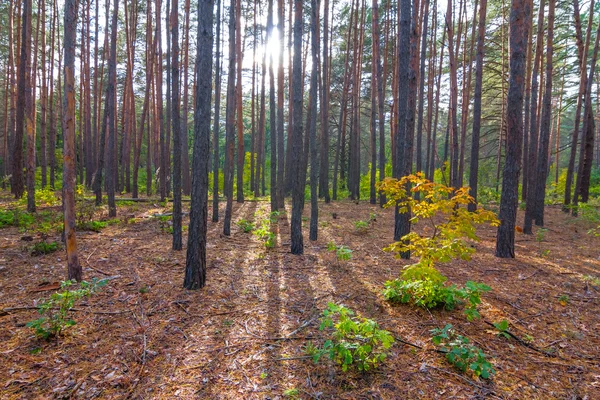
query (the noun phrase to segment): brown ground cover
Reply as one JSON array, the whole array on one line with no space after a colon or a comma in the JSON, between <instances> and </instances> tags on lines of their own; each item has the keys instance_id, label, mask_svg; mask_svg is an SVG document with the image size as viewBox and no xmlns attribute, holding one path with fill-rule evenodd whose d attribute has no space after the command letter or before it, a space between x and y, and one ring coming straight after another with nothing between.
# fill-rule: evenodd
<instances>
[{"instance_id":1,"label":"brown ground cover","mask_svg":"<svg viewBox=\"0 0 600 400\"><path fill-rule=\"evenodd\" d=\"M23 236L32 236L34 242L44 239L37 234L12 227L0 229L0 399L26 398L249 399L321 398L326 399L454 399L487 398L518 399L600 399L600 287L584 280L585 275L600 278L600 238L587 234L590 224L564 215L559 208L547 207L547 229L542 242L517 232L517 259L507 260L494 258L495 228L483 227L473 260L438 265L451 283L462 285L468 280L484 282L494 289L483 295L480 320L467 321L461 310L424 310L405 305L391 305L380 295L385 281L397 277L406 263L381 250L392 241L393 211L366 204L343 201L320 205L319 241L308 242L308 219L305 224L305 256L289 255L289 221L284 213L276 224L276 246L268 251L258 239L234 226L231 238L221 236L221 223L209 225L207 287L191 293L182 289L185 252L172 252L168 223L152 216L167 212L157 203L137 203L118 207L122 221L96 232L79 232L78 241L85 279L110 278L110 282L97 294L78 303L73 313L77 324L55 341L39 341L25 324L37 317L34 302L49 296L66 274L64 251L33 257ZM302 351L308 339L318 344L325 336L319 329L319 315L329 301L343 304L372 319L406 343L396 341L387 360L376 371L365 374L355 371L344 373L328 359L316 365ZM430 330L449 323L485 351L497 371L490 381L459 372L432 345ZM242 218L255 222L257 210L267 214L268 202L250 201L234 205L234 222ZM326 249L329 241L352 248L352 260L340 262ZM500 338L489 324L504 319L510 322L510 331L523 340ZM368 220L372 212L378 216L363 233L355 232L354 221ZM50 234L46 241L60 240L60 234ZM10 205L6 196L2 197L4 209Z\"/></svg>"}]
</instances>

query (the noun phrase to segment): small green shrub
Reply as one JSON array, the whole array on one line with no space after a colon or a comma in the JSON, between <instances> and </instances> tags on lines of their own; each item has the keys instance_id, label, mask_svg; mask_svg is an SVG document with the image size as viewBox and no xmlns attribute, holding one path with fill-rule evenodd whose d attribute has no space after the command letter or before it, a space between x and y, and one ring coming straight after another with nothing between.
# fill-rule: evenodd
<instances>
[{"instance_id":1,"label":"small green shrub","mask_svg":"<svg viewBox=\"0 0 600 400\"><path fill-rule=\"evenodd\" d=\"M79 289L71 290L67 289L75 283L69 280L61 282L61 291L52 294L50 298L44 302L38 305L38 313L43 316L36 320L28 322L26 326L32 329L39 338L49 340L50 338L59 336L65 329L76 324L74 320L69 318L69 312L74 306L76 301L84 297L88 297L95 292L101 287L107 284L108 280L98 280L94 278L91 283L85 281L81 281Z\"/></svg>"},{"instance_id":2,"label":"small green shrub","mask_svg":"<svg viewBox=\"0 0 600 400\"><path fill-rule=\"evenodd\" d=\"M331 333L331 339L326 340L322 347L316 347L310 341L305 348L305 352L312 357L316 364L324 354L339 364L344 372L350 367L355 365L359 371L365 372L377 367L379 363L385 360L387 356L386 352L394 342L394 338L388 331L380 329L377 323L373 320L355 316L354 312L347 307L329 302L327 308L323 311L320 328L321 332L328 329Z\"/></svg>"},{"instance_id":3,"label":"small green shrub","mask_svg":"<svg viewBox=\"0 0 600 400\"><path fill-rule=\"evenodd\" d=\"M354 222L355 231L358 233L365 233L368 229L370 225L371 224L367 221L360 220Z\"/></svg>"},{"instance_id":4,"label":"small green shrub","mask_svg":"<svg viewBox=\"0 0 600 400\"><path fill-rule=\"evenodd\" d=\"M52 242L48 243L44 241L34 244L31 250L31 255L34 256L38 256L51 253L57 251L59 248L59 244L56 242Z\"/></svg>"},{"instance_id":5,"label":"small green shrub","mask_svg":"<svg viewBox=\"0 0 600 400\"><path fill-rule=\"evenodd\" d=\"M259 240L263 242L265 248L270 249L275 246L276 234L271 229L271 224L270 219L261 220L261 224L252 232Z\"/></svg>"},{"instance_id":6,"label":"small green shrub","mask_svg":"<svg viewBox=\"0 0 600 400\"><path fill-rule=\"evenodd\" d=\"M351 259L352 259L352 250L349 248L343 245L337 245L332 241L330 241L327 246L327 250L331 252L335 252L337 260L340 261L347 261Z\"/></svg>"},{"instance_id":7,"label":"small green shrub","mask_svg":"<svg viewBox=\"0 0 600 400\"><path fill-rule=\"evenodd\" d=\"M502 336L509 340L511 337L508 332L509 325L508 320L504 319L500 321L493 323L494 326L498 332L498 336Z\"/></svg>"},{"instance_id":8,"label":"small green shrub","mask_svg":"<svg viewBox=\"0 0 600 400\"><path fill-rule=\"evenodd\" d=\"M391 302L402 303L409 303L419 307L430 309L438 307L443 307L448 310L453 310L459 305L465 305L464 312L469 322L480 317L477 307L481 302L481 293L491 291L490 287L484 284L468 280L463 288L459 288L455 285L447 286L443 283L448 279L436 269L430 266L413 265L406 269L401 276L401 279L396 279L386 282L383 294L385 299Z\"/></svg>"},{"instance_id":9,"label":"small green shrub","mask_svg":"<svg viewBox=\"0 0 600 400\"><path fill-rule=\"evenodd\" d=\"M488 380L495 372L491 363L487 360L485 355L481 349L469 343L468 338L457 334L454 330L451 324L447 324L443 329L436 328L430 331L433 335L432 340L435 345L440 346L442 351L446 352L446 358L450 363L463 372L466 372L468 368L477 376Z\"/></svg>"},{"instance_id":10,"label":"small green shrub","mask_svg":"<svg viewBox=\"0 0 600 400\"><path fill-rule=\"evenodd\" d=\"M35 219L33 215L15 208L14 210L0 210L0 229L9 226L13 226L26 229L35 223Z\"/></svg>"},{"instance_id":11,"label":"small green shrub","mask_svg":"<svg viewBox=\"0 0 600 400\"><path fill-rule=\"evenodd\" d=\"M236 224L244 233L248 233L252 231L255 228L254 223L251 222L245 219L241 219L237 221Z\"/></svg>"}]
</instances>

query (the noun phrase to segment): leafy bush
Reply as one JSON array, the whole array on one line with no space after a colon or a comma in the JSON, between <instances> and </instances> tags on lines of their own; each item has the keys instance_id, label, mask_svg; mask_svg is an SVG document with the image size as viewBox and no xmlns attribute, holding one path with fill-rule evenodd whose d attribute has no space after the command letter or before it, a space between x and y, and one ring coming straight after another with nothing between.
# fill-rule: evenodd
<instances>
[{"instance_id":1,"label":"leafy bush","mask_svg":"<svg viewBox=\"0 0 600 400\"><path fill-rule=\"evenodd\" d=\"M0 210L0 229L9 226L13 226L23 228L27 228L35 222L34 216L26 212L24 212L18 209L12 210Z\"/></svg>"},{"instance_id":2,"label":"leafy bush","mask_svg":"<svg viewBox=\"0 0 600 400\"><path fill-rule=\"evenodd\" d=\"M327 250L331 252L335 252L337 260L340 261L346 261L351 259L352 257L352 250L349 248L343 245L337 245L332 241L330 241L327 246Z\"/></svg>"},{"instance_id":3,"label":"leafy bush","mask_svg":"<svg viewBox=\"0 0 600 400\"><path fill-rule=\"evenodd\" d=\"M500 321L493 323L494 326L498 332L498 336L502 336L506 338L506 339L510 339L510 336L508 332L509 325L508 320L504 319Z\"/></svg>"},{"instance_id":4,"label":"leafy bush","mask_svg":"<svg viewBox=\"0 0 600 400\"><path fill-rule=\"evenodd\" d=\"M51 253L57 251L59 248L59 244L56 242L52 242L48 243L44 241L34 244L31 250L31 255L33 256L37 256Z\"/></svg>"},{"instance_id":5,"label":"leafy bush","mask_svg":"<svg viewBox=\"0 0 600 400\"><path fill-rule=\"evenodd\" d=\"M446 357L449 362L464 373L468 369L472 370L475 375L487 379L496 372L491 363L487 360L485 355L481 349L469 343L468 338L457 334L454 330L451 324L447 324L443 329L436 328L430 331L433 335L432 340L434 344L441 347L442 351L446 352Z\"/></svg>"},{"instance_id":6,"label":"leafy bush","mask_svg":"<svg viewBox=\"0 0 600 400\"><path fill-rule=\"evenodd\" d=\"M400 279L387 282L384 294L387 300L417 305L426 308L431 308L442 305L447 309L453 309L456 304L466 301L468 305L464 311L469 320L480 316L475 308L480 302L480 293L491 290L487 285L469 281L463 289L455 286L444 286L446 278L435 269L434 265L439 262L448 262L454 259L469 260L475 249L468 244L467 240L477 241L476 225L484 223L496 226L500 223L493 212L479 208L474 212L469 212L464 206L474 203L474 199L470 196L468 187L456 189L425 179L422 173L403 177L399 180L387 178L379 184L379 190L384 192L388 200L387 207L397 205L400 212L411 212L413 215L410 220L412 224L417 224L421 221L427 222L424 232L430 232L429 236L412 231L403 236L400 241L393 243L383 250L395 252L397 257L409 254L419 257L417 263L407 266ZM413 198L412 194L420 194Z\"/></svg>"},{"instance_id":7,"label":"leafy bush","mask_svg":"<svg viewBox=\"0 0 600 400\"><path fill-rule=\"evenodd\" d=\"M275 246L276 234L271 229L271 224L270 219L265 219L261 221L261 224L252 232L259 240L263 242L265 248L270 249Z\"/></svg>"},{"instance_id":8,"label":"leafy bush","mask_svg":"<svg viewBox=\"0 0 600 400\"><path fill-rule=\"evenodd\" d=\"M330 302L323 312L320 328L321 332L327 329L331 331L331 339L326 340L322 347L316 347L310 341L304 350L312 357L316 364L324 354L339 364L344 372L351 366L355 365L359 371L365 372L377 367L379 363L385 360L387 356L386 350L394 343L394 338L388 331L380 329L375 321L357 316L347 307Z\"/></svg>"},{"instance_id":9,"label":"leafy bush","mask_svg":"<svg viewBox=\"0 0 600 400\"><path fill-rule=\"evenodd\" d=\"M28 322L26 326L34 330L36 336L48 340L53 337L59 336L65 329L76 324L76 322L68 317L70 310L74 307L75 302L84 297L88 297L95 292L101 287L107 284L108 280L98 280L94 278L91 283L84 281L80 282L80 288L75 290L67 290L74 282L69 280L61 282L61 291L51 295L50 299L38 305L38 313L43 316L36 320Z\"/></svg>"},{"instance_id":10,"label":"leafy bush","mask_svg":"<svg viewBox=\"0 0 600 400\"><path fill-rule=\"evenodd\" d=\"M90 221L85 223L79 224L77 224L76 229L80 230L84 230L96 232L100 232L103 229L110 225L117 224L121 221L118 219L111 219L113 220L99 221Z\"/></svg>"},{"instance_id":11,"label":"leafy bush","mask_svg":"<svg viewBox=\"0 0 600 400\"><path fill-rule=\"evenodd\" d=\"M241 219L237 221L236 224L244 233L248 233L252 231L254 228L254 223L251 222L245 219Z\"/></svg>"},{"instance_id":12,"label":"leafy bush","mask_svg":"<svg viewBox=\"0 0 600 400\"><path fill-rule=\"evenodd\" d=\"M48 206L52 207L61 205L62 201L60 197L56 195L54 189L47 187L43 189L39 189L35 190L35 202L36 206ZM27 192L25 191L22 197L16 202L21 205L27 205Z\"/></svg>"},{"instance_id":13,"label":"leafy bush","mask_svg":"<svg viewBox=\"0 0 600 400\"><path fill-rule=\"evenodd\" d=\"M386 300L399 303L408 303L428 309L443 307L448 310L453 310L459 305L465 305L464 313L470 321L480 317L477 307L481 302L481 293L492 290L489 286L469 280L462 289L455 285L447 286L443 285L447 278L431 266L425 266L413 265L404 271L400 279L391 280L386 282L383 294Z\"/></svg>"},{"instance_id":14,"label":"leafy bush","mask_svg":"<svg viewBox=\"0 0 600 400\"><path fill-rule=\"evenodd\" d=\"M362 233L366 232L370 225L371 224L367 221L360 220L354 222L355 231L358 233Z\"/></svg>"}]
</instances>

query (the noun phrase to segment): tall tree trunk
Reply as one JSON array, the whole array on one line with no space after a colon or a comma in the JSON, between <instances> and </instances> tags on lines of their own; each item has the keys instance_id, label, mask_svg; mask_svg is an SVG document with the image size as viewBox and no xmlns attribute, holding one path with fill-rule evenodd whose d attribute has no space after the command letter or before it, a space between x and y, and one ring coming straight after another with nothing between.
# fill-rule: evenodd
<instances>
[{"instance_id":1,"label":"tall tree trunk","mask_svg":"<svg viewBox=\"0 0 600 400\"><path fill-rule=\"evenodd\" d=\"M226 134L224 175L225 181L224 193L227 199L223 231L223 235L230 236L233 199L234 152L235 144L235 118L236 100L235 96L236 56L236 0L230 0L229 17L229 58L226 107Z\"/></svg>"},{"instance_id":2,"label":"tall tree trunk","mask_svg":"<svg viewBox=\"0 0 600 400\"><path fill-rule=\"evenodd\" d=\"M63 160L63 199L64 221L64 235L66 244L68 271L68 280L82 281L82 269L78 261L78 256L75 229L75 155L75 81L74 73L75 65L75 46L77 27L77 0L66 0L65 4L64 27L64 55L65 59L64 72L64 96L63 103L64 113Z\"/></svg>"},{"instance_id":3,"label":"tall tree trunk","mask_svg":"<svg viewBox=\"0 0 600 400\"><path fill-rule=\"evenodd\" d=\"M284 155L285 151L284 138L284 90L285 86L284 77L284 37L285 19L284 0L278 0L278 22L279 44L279 54L277 78L278 83L277 98L277 152L278 156L277 161L277 200L279 208L285 208L284 200L285 194L285 159Z\"/></svg>"},{"instance_id":4,"label":"tall tree trunk","mask_svg":"<svg viewBox=\"0 0 600 400\"><path fill-rule=\"evenodd\" d=\"M481 118L482 101L483 66L484 56L484 45L486 25L487 4L487 0L481 0L479 7L478 36L476 55L475 84L473 112L473 121L469 181L470 191L471 196L474 198L475 202L468 205L468 210L472 212L476 211L477 207L478 177L479 157L480 147Z\"/></svg>"},{"instance_id":5,"label":"tall tree trunk","mask_svg":"<svg viewBox=\"0 0 600 400\"><path fill-rule=\"evenodd\" d=\"M182 191L182 173L181 169L182 159L181 155L182 147L182 137L180 107L180 92L179 77L180 73L179 60L179 9L178 0L172 0L172 7L170 20L172 49L171 74L171 83L172 85L171 94L173 145L173 239L172 246L173 250L182 250L182 203L181 199ZM206 170L208 170L208 163L206 163ZM210 127L210 116L208 125ZM205 198L205 208L207 201Z\"/></svg>"},{"instance_id":6,"label":"tall tree trunk","mask_svg":"<svg viewBox=\"0 0 600 400\"><path fill-rule=\"evenodd\" d=\"M544 206L546 183L548 172L548 152L550 141L551 126L552 96L553 52L554 27L555 11L555 0L548 0L549 9L548 14L548 25L546 33L547 42L546 53L546 68L545 89L541 119L539 145L537 159L534 197L534 214L537 226L544 226Z\"/></svg>"},{"instance_id":7,"label":"tall tree trunk","mask_svg":"<svg viewBox=\"0 0 600 400\"><path fill-rule=\"evenodd\" d=\"M293 126L291 174L292 184L292 205L291 228L291 253L296 255L303 254L302 213L304 206L304 189L305 183L302 179L305 171L301 171L304 159L303 150L303 140L302 135L303 129L302 110L303 112L302 77L302 42L303 20L303 0L294 0L294 18L293 35L294 39L293 56L293 81L294 81L292 97L293 104Z\"/></svg>"},{"instance_id":8,"label":"tall tree trunk","mask_svg":"<svg viewBox=\"0 0 600 400\"><path fill-rule=\"evenodd\" d=\"M408 155L405 155L407 135L408 104L410 68L409 64L411 60L410 53L411 13L411 0L400 0L400 19L398 33L398 79L397 77L398 93L397 113L398 123L393 152L395 152L395 162L393 166L393 178L400 179L406 172L406 165L412 161L404 162ZM394 240L398 241L405 235L410 232L410 210L401 213L396 206L395 215ZM408 258L411 254L403 253L402 258Z\"/></svg>"},{"instance_id":9,"label":"tall tree trunk","mask_svg":"<svg viewBox=\"0 0 600 400\"><path fill-rule=\"evenodd\" d=\"M237 72L236 97L236 112L237 134L237 189L236 198L237 202L242 203L244 199L243 174L245 157L244 135L243 114L242 85L242 72L243 56L241 31L241 0L237 0L236 3L236 50Z\"/></svg>"},{"instance_id":10,"label":"tall tree trunk","mask_svg":"<svg viewBox=\"0 0 600 400\"><path fill-rule=\"evenodd\" d=\"M29 85L30 79L31 28L32 8L31 0L24 0L22 5L20 60L18 67L17 98L16 123L16 128L14 138L14 143L12 152L13 158L11 189L16 199L20 199L23 195L24 191L23 166L23 138L25 130L25 121L27 97L30 96L31 85Z\"/></svg>"},{"instance_id":11,"label":"tall tree trunk","mask_svg":"<svg viewBox=\"0 0 600 400\"><path fill-rule=\"evenodd\" d=\"M159 170L159 189L161 201L165 200L168 194L167 183L168 175L167 173L168 169L167 165L168 161L167 144L165 136L167 135L163 118L163 97L162 93L163 83L163 75L162 71L163 65L162 42L161 12L162 14L161 0L156 0L156 25L155 42L156 46L155 50L156 54L156 81L155 85L157 110L157 126L159 133L159 142L160 156L159 161L160 165Z\"/></svg>"},{"instance_id":12,"label":"tall tree trunk","mask_svg":"<svg viewBox=\"0 0 600 400\"><path fill-rule=\"evenodd\" d=\"M574 17L576 33L576 38L579 57L580 74L579 87L575 116L574 129L571 142L571 149L566 179L564 200L563 205L563 211L568 213L571 209L571 193L574 176L576 155L577 153L577 146L579 134L579 127L581 120L581 114L582 106L586 96L587 82L587 58L591 35L594 11L594 0L590 1L590 10L585 42L585 45L582 38L580 15L579 14L579 0L574 0L573 4L574 10Z\"/></svg>"},{"instance_id":13,"label":"tall tree trunk","mask_svg":"<svg viewBox=\"0 0 600 400\"><path fill-rule=\"evenodd\" d=\"M196 289L204 287L206 278L206 245L208 202L208 183L210 140L210 123L212 83L213 13L214 2L210 0L199 0L198 5L198 36L196 66L197 83L196 88L196 98L194 118L194 137L192 191L185 276L183 286L187 289Z\"/></svg>"},{"instance_id":14,"label":"tall tree trunk","mask_svg":"<svg viewBox=\"0 0 600 400\"><path fill-rule=\"evenodd\" d=\"M216 49L215 80L215 94L213 136L213 199L212 222L218 222L219 218L219 134L221 83L221 0L217 0L217 12L216 35Z\"/></svg>"},{"instance_id":15,"label":"tall tree trunk","mask_svg":"<svg viewBox=\"0 0 600 400\"><path fill-rule=\"evenodd\" d=\"M310 179L311 207L310 226L309 239L316 242L318 235L318 176L319 172L317 146L317 121L318 117L317 108L319 61L319 53L318 12L321 1L311 0L311 44L312 64L310 89L311 107L314 116L308 121L310 140Z\"/></svg>"},{"instance_id":16,"label":"tall tree trunk","mask_svg":"<svg viewBox=\"0 0 600 400\"><path fill-rule=\"evenodd\" d=\"M419 82L419 95L417 127L416 133L417 137L416 154L416 172L422 172L423 166L423 162L422 158L423 154L422 147L424 103L426 98L424 93L425 87L425 68L426 60L427 40L429 16L429 0L424 0L424 10L422 18L423 24L421 31L422 38L420 51L421 51Z\"/></svg>"},{"instance_id":17,"label":"tall tree trunk","mask_svg":"<svg viewBox=\"0 0 600 400\"><path fill-rule=\"evenodd\" d=\"M40 106L40 153L41 175L41 184L42 188L45 188L47 184L47 111L48 89L47 82L49 78L46 73L46 58L47 54L46 41L46 4L45 0L40 0L40 18L39 23L41 27L41 83Z\"/></svg>"},{"instance_id":18,"label":"tall tree trunk","mask_svg":"<svg viewBox=\"0 0 600 400\"><path fill-rule=\"evenodd\" d=\"M541 65L543 49L544 17L545 0L541 0L539 7L536 50L532 76L530 115L528 169L528 180L526 202L526 209L523 230L524 234L532 234L532 228L533 222L536 218L536 202L537 190L536 188L538 176L537 165L539 129L538 122L538 76Z\"/></svg>"},{"instance_id":19,"label":"tall tree trunk","mask_svg":"<svg viewBox=\"0 0 600 400\"><path fill-rule=\"evenodd\" d=\"M189 77L189 50L190 12L190 0L185 0L184 13L185 22L183 60L183 117L181 123L181 128L182 136L181 143L182 165L182 189L183 195L190 195L191 191L191 181L189 157L189 138L188 127L189 105Z\"/></svg>"},{"instance_id":20,"label":"tall tree trunk","mask_svg":"<svg viewBox=\"0 0 600 400\"><path fill-rule=\"evenodd\" d=\"M328 52L329 34L329 0L324 0L323 33L322 67L321 74L322 80L321 89L321 144L319 182L319 197L324 198L326 203L330 203L329 178L329 94L329 84L330 80L329 75L329 56ZM374 33L374 40L379 42ZM377 1L373 2L376 6Z\"/></svg>"},{"instance_id":21,"label":"tall tree trunk","mask_svg":"<svg viewBox=\"0 0 600 400\"><path fill-rule=\"evenodd\" d=\"M592 85L598 54L600 38L600 23L597 28L595 43L591 62L589 75L586 82L587 85L584 109L584 120L583 124L581 150L573 204L575 213L577 209L578 200L580 195L582 202L586 203L589 198L589 190L591 178L591 173L593 160L594 138L594 120L592 102Z\"/></svg>"},{"instance_id":22,"label":"tall tree trunk","mask_svg":"<svg viewBox=\"0 0 600 400\"><path fill-rule=\"evenodd\" d=\"M517 209L519 200L518 193L519 174L521 167L521 160L523 125L523 98L526 54L528 33L531 25L531 15L532 1L512 0L510 19L511 23L510 42L511 55L510 60L510 71L509 90L507 98L507 146L506 159L504 167L501 199L499 216L500 224L498 229L495 256L503 258L514 258L514 243Z\"/></svg>"},{"instance_id":23,"label":"tall tree trunk","mask_svg":"<svg viewBox=\"0 0 600 400\"><path fill-rule=\"evenodd\" d=\"M115 191L116 187L115 176L115 169L117 166L117 160L115 152L113 151L116 141L116 111L115 107L116 99L116 56L118 20L118 0L114 0L114 7L112 20L108 79L106 102L106 108L107 112L105 113L108 124L108 139L109 157L107 161L106 176L108 201L109 217L116 217Z\"/></svg>"},{"instance_id":24,"label":"tall tree trunk","mask_svg":"<svg viewBox=\"0 0 600 400\"><path fill-rule=\"evenodd\" d=\"M522 201L526 201L528 189L529 171L529 163L528 159L529 155L529 130L530 124L531 88L531 83L533 63L533 59L532 55L533 51L533 44L532 39L533 33L533 29L530 29L527 44L526 79L524 114L525 114L524 121L523 144L523 159L522 164L523 168L522 181Z\"/></svg>"},{"instance_id":25,"label":"tall tree trunk","mask_svg":"<svg viewBox=\"0 0 600 400\"><path fill-rule=\"evenodd\" d=\"M270 145L271 158L270 169L270 206L272 211L277 211L279 204L277 196L277 131L275 89L275 82L273 62L274 62L273 53L270 51L269 58L269 123ZM273 0L268 0L267 27L267 42L272 35L273 29Z\"/></svg>"}]
</instances>

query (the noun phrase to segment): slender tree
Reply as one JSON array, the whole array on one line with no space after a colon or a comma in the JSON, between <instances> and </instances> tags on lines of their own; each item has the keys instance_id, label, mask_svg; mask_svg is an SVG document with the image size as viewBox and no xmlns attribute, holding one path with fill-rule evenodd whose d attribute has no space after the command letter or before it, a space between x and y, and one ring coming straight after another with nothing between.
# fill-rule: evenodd
<instances>
[{"instance_id":1,"label":"slender tree","mask_svg":"<svg viewBox=\"0 0 600 400\"><path fill-rule=\"evenodd\" d=\"M472 212L476 211L477 207L478 174L479 168L480 135L481 129L482 95L483 71L484 51L485 53L484 45L486 25L487 0L480 0L479 11L477 48L476 53L475 81L474 102L473 107L472 138L470 164L469 186L471 195L476 201L468 205L468 210Z\"/></svg>"},{"instance_id":2,"label":"slender tree","mask_svg":"<svg viewBox=\"0 0 600 400\"><path fill-rule=\"evenodd\" d=\"M534 214L536 218L536 225L540 226L544 226L544 206L546 183L548 172L548 152L549 150L552 119L551 113L552 109L553 55L554 46L553 42L554 38L555 0L548 0L548 25L546 35L547 40L546 53L546 67L545 90L543 100L543 107L541 111L540 136L537 158L535 186L529 188L534 190L529 194L528 199L533 193L534 197Z\"/></svg>"},{"instance_id":3,"label":"slender tree","mask_svg":"<svg viewBox=\"0 0 600 400\"><path fill-rule=\"evenodd\" d=\"M196 64L196 99L194 117L194 135L192 189L189 230L184 283L184 288L191 290L204 287L206 279L206 243L208 208L208 183L210 140L210 116L211 110L212 76L213 20L213 10L214 2L210 0L198 0L198 32Z\"/></svg>"},{"instance_id":4,"label":"slender tree","mask_svg":"<svg viewBox=\"0 0 600 400\"><path fill-rule=\"evenodd\" d=\"M212 222L218 222L219 218L219 134L221 83L221 27L221 0L217 0L216 42L215 85L214 121L213 130L213 199Z\"/></svg>"},{"instance_id":5,"label":"slender tree","mask_svg":"<svg viewBox=\"0 0 600 400\"><path fill-rule=\"evenodd\" d=\"M24 191L23 166L23 140L25 129L25 122L27 98L31 93L30 76L31 70L30 66L31 52L31 31L32 5L31 0L24 0L22 4L21 33L20 56L20 61L17 69L18 73L17 90L16 127L13 143L14 142L12 151L13 157L11 188L15 198L20 199L23 195Z\"/></svg>"},{"instance_id":6,"label":"slender tree","mask_svg":"<svg viewBox=\"0 0 600 400\"><path fill-rule=\"evenodd\" d=\"M296 255L303 254L304 249L302 229L302 213L304 205L304 189L305 183L301 178L305 175L301 169L304 163L303 144L303 122L302 118L303 102L302 85L298 83L302 82L302 42L303 20L303 0L294 0L293 53L293 80L296 84L292 86L293 116L292 159L291 165L292 193L291 241L291 253Z\"/></svg>"},{"instance_id":7,"label":"slender tree","mask_svg":"<svg viewBox=\"0 0 600 400\"><path fill-rule=\"evenodd\" d=\"M285 178L285 164L284 127L284 89L285 85L284 78L284 36L285 20L284 0L278 0L278 22L279 44L279 53L277 77L278 84L277 95L277 184L276 186L278 207L283 209L285 206L284 202L285 192L284 184Z\"/></svg>"},{"instance_id":8,"label":"slender tree","mask_svg":"<svg viewBox=\"0 0 600 400\"><path fill-rule=\"evenodd\" d=\"M182 174L181 168L182 160L181 152L182 148L182 138L180 108L180 96L179 77L180 73L179 62L179 9L178 0L172 0L171 18L170 20L172 48L171 75L171 107L173 142L173 240L172 244L173 250L182 250L182 186L181 188Z\"/></svg>"},{"instance_id":9,"label":"slender tree","mask_svg":"<svg viewBox=\"0 0 600 400\"><path fill-rule=\"evenodd\" d=\"M316 241L318 234L318 186L319 172L317 146L317 99L318 95L319 49L318 18L318 13L320 2L316 0L311 0L311 45L312 63L313 67L311 71L310 95L311 107L313 114L312 118L308 121L308 125L310 138L310 181L311 203L311 210L309 240Z\"/></svg>"},{"instance_id":10,"label":"slender tree","mask_svg":"<svg viewBox=\"0 0 600 400\"><path fill-rule=\"evenodd\" d=\"M75 47L77 27L77 0L66 0L64 16L64 71L64 96L63 100L64 116L63 159L63 194L64 228L67 255L68 279L82 281L82 269L78 261L78 256L75 229L75 199L74 195L75 183L75 88Z\"/></svg>"},{"instance_id":11,"label":"slender tree","mask_svg":"<svg viewBox=\"0 0 600 400\"><path fill-rule=\"evenodd\" d=\"M237 186L236 201L242 203L244 200L244 195L243 174L245 158L244 133L243 114L242 85L242 70L243 58L241 21L242 17L241 10L241 4L242 0L236 0L236 7L235 29L236 38L235 42L236 52L237 72L236 85L236 118L237 140L237 166L236 170L237 174Z\"/></svg>"},{"instance_id":12,"label":"slender tree","mask_svg":"<svg viewBox=\"0 0 600 400\"><path fill-rule=\"evenodd\" d=\"M270 145L271 156L270 171L270 184L271 188L270 193L270 203L272 211L278 211L279 202L277 196L277 120L276 122L277 115L275 93L274 60L273 53L270 51L269 58L269 123ZM271 39L273 32L273 0L268 0L267 25L267 42Z\"/></svg>"},{"instance_id":13,"label":"slender tree","mask_svg":"<svg viewBox=\"0 0 600 400\"><path fill-rule=\"evenodd\" d=\"M519 174L521 167L521 161L523 126L523 117L522 119L526 52L527 54L527 40L531 23L531 15L532 1L512 0L510 18L511 25L510 40L510 48L511 52L509 90L507 100L507 131L508 135L506 159L503 172L503 178L499 217L500 223L498 230L495 253L497 257L506 258L515 258L514 241L517 209L519 200L518 193Z\"/></svg>"},{"instance_id":14,"label":"slender tree","mask_svg":"<svg viewBox=\"0 0 600 400\"><path fill-rule=\"evenodd\" d=\"M235 144L235 118L236 100L235 96L236 56L236 0L230 0L229 17L229 57L226 108L226 142L225 144L224 193L227 199L223 231L223 235L230 236L233 199L234 152Z\"/></svg>"}]
</instances>

